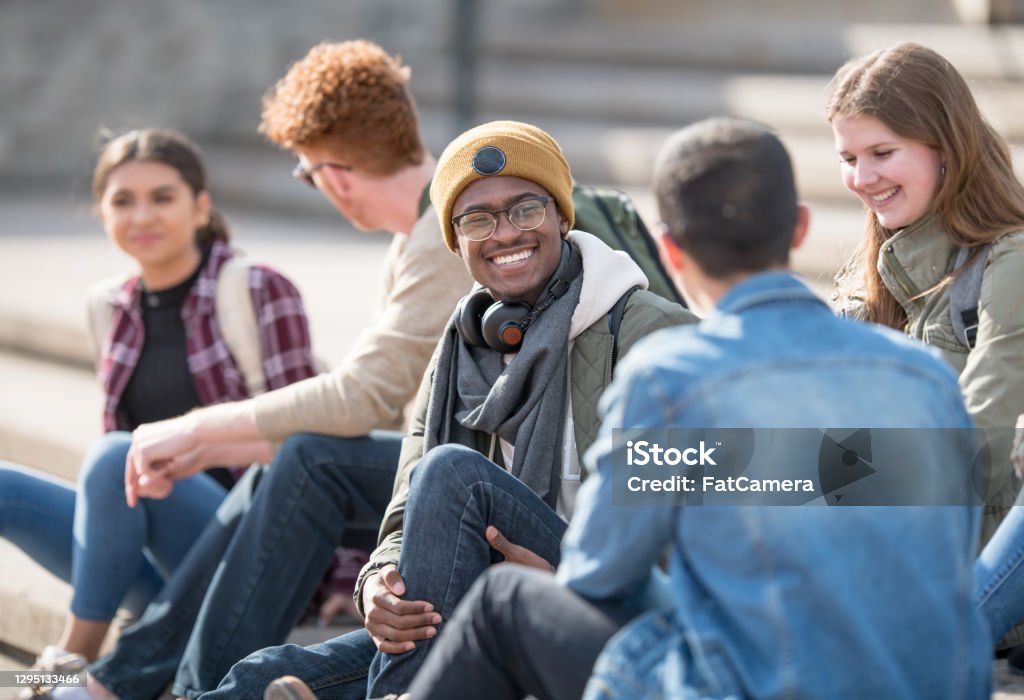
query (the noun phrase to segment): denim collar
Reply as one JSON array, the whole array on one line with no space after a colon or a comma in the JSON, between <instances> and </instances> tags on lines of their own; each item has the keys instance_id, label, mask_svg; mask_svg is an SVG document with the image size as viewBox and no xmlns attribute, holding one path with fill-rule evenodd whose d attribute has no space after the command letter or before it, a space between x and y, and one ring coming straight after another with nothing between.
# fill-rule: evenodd
<instances>
[{"instance_id":1,"label":"denim collar","mask_svg":"<svg viewBox=\"0 0 1024 700\"><path fill-rule=\"evenodd\" d=\"M732 287L716 304L715 313L724 314L739 313L755 306L782 301L808 301L827 308L826 304L802 281L790 272L786 271L757 273Z\"/></svg>"}]
</instances>

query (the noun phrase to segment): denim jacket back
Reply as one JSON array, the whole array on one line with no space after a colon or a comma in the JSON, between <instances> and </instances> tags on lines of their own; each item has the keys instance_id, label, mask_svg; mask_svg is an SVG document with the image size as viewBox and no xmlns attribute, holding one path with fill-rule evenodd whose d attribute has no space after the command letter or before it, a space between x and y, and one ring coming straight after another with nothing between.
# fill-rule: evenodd
<instances>
[{"instance_id":1,"label":"denim jacket back","mask_svg":"<svg viewBox=\"0 0 1024 700\"><path fill-rule=\"evenodd\" d=\"M990 671L985 624L971 602L972 566L977 544L979 508L968 506L917 507L735 506L614 506L612 496L612 429L674 427L834 428L965 428L971 426L953 372L931 351L896 332L836 317L806 286L787 273L767 273L745 280L721 299L715 313L699 325L662 330L634 348L602 403L604 419L601 436L586 458L591 477L580 492L576 514L565 539L559 579L592 600L635 600L638 592L660 589L650 568L669 547L669 579L656 606L626 627L609 643L595 671L589 697L865 697L948 698L987 697ZM913 453L917 471L971 488L971 466L927 443Z\"/></svg>"}]
</instances>

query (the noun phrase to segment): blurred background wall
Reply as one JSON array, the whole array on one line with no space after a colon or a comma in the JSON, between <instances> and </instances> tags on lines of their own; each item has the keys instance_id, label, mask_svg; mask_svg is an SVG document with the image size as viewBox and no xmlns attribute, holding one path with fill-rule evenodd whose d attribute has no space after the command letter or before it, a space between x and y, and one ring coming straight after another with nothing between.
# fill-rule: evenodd
<instances>
[{"instance_id":1,"label":"blurred background wall","mask_svg":"<svg viewBox=\"0 0 1024 700\"><path fill-rule=\"evenodd\" d=\"M98 128L161 124L182 128L206 147L231 149L238 154L271 152L256 133L261 94L316 42L365 36L402 55L414 68L412 86L422 109L427 139L436 152L464 124L497 116L536 121L562 140L580 179L628 184L646 182L650 155L664 133L694 119L724 112L756 117L801 141L828 135L821 117L826 79L845 58L909 37L931 43L974 79L1017 83L1024 53L1015 29L967 22L1011 17L1015 0L770 0L490 0L304 0L284 3L267 0L176 0L3 0L0 4L0 187L63 185L88 173ZM229 194L243 196L250 181L223 178ZM1009 120L1015 104L990 112L1017 136Z\"/></svg>"}]
</instances>

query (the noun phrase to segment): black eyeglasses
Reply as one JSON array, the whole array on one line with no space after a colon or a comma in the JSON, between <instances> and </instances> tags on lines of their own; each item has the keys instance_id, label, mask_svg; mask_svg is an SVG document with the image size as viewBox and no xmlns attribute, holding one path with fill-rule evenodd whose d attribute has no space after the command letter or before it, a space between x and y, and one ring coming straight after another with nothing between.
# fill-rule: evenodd
<instances>
[{"instance_id":1,"label":"black eyeglasses","mask_svg":"<svg viewBox=\"0 0 1024 700\"><path fill-rule=\"evenodd\" d=\"M318 170L327 167L338 169L351 172L353 167L337 163L329 162L322 162L311 166L300 162L295 165L292 171L292 176L312 188L317 190L317 185L313 176Z\"/></svg>"},{"instance_id":2,"label":"black eyeglasses","mask_svg":"<svg viewBox=\"0 0 1024 700\"><path fill-rule=\"evenodd\" d=\"M520 200L506 208L497 210L476 210L452 218L452 224L461 235L472 241L482 241L491 237L497 228L499 214L505 213L511 225L521 231L533 230L542 225L545 219L547 205L553 198L545 196L537 196Z\"/></svg>"}]
</instances>

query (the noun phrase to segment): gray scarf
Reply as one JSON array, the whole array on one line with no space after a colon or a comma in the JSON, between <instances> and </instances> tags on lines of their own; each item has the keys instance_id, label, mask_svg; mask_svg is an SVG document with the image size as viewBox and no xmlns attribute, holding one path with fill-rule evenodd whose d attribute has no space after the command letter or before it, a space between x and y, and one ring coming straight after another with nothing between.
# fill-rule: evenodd
<instances>
[{"instance_id":1,"label":"gray scarf","mask_svg":"<svg viewBox=\"0 0 1024 700\"><path fill-rule=\"evenodd\" d=\"M441 444L455 443L477 448L475 431L495 434L516 447L510 472L529 487L554 510L557 501L567 398L568 340L571 318L579 302L583 275L576 274L568 290L537 317L529 327L519 351L506 367L500 352L467 344L456 330L453 316L443 334L426 417L425 450ZM577 246L570 246L572 256L566 269L581 270L581 257Z\"/></svg>"}]
</instances>

